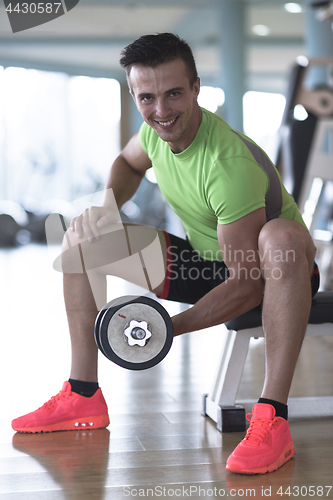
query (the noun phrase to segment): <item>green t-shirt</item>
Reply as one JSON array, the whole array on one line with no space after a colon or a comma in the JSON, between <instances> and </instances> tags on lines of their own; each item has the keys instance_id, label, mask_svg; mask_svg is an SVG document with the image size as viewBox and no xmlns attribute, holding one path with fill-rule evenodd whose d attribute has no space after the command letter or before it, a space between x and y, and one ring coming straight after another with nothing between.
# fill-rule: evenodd
<instances>
[{"instance_id":1,"label":"green t-shirt","mask_svg":"<svg viewBox=\"0 0 333 500\"><path fill-rule=\"evenodd\" d=\"M233 222L259 208L265 207L267 220L280 217L296 220L305 226L294 199L286 190L276 169L262 149L246 136L234 130L224 121L216 115L202 108L202 120L195 139L186 150L178 154L174 154L167 143L160 139L156 132L145 123L140 128L140 139L143 150L147 153L152 163L160 189L174 211L179 216L183 223L192 247L208 260L221 259L217 237L217 224L227 224Z\"/></svg>"}]
</instances>

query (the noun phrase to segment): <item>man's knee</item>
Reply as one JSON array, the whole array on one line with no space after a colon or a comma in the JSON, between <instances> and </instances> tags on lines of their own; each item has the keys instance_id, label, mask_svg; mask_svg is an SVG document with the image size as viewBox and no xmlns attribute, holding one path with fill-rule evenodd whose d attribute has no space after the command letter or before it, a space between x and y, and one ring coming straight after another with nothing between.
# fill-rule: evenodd
<instances>
[{"instance_id":1,"label":"man's knee","mask_svg":"<svg viewBox=\"0 0 333 500\"><path fill-rule=\"evenodd\" d=\"M78 237L75 232L70 229L68 229L64 235L60 254L54 263L54 267L57 271L65 273L84 273L84 266L82 258L82 250L80 245L84 240Z\"/></svg>"},{"instance_id":2,"label":"man's knee","mask_svg":"<svg viewBox=\"0 0 333 500\"><path fill-rule=\"evenodd\" d=\"M90 270L103 268L103 274L125 274L125 279L129 279L131 275L136 276L138 265L146 273L153 289L157 287L165 278L165 238L162 239L161 232L152 227L129 225L116 231L111 231L90 242L82 238L78 238L75 232L68 230L64 236L61 255L57 263L57 270L67 273L81 273Z\"/></svg>"},{"instance_id":3,"label":"man's knee","mask_svg":"<svg viewBox=\"0 0 333 500\"><path fill-rule=\"evenodd\" d=\"M275 219L265 224L259 235L258 245L261 262L267 265L273 265L282 269L286 267L289 268L299 264L303 265L308 263L309 272L313 271L312 270L315 251L313 241L306 228L299 223L295 221L287 219Z\"/></svg>"}]
</instances>

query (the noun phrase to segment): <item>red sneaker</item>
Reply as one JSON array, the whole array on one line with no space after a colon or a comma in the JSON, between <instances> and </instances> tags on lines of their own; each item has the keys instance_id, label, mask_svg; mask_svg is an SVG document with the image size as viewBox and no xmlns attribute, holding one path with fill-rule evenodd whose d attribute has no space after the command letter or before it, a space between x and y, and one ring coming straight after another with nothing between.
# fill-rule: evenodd
<instances>
[{"instance_id":1,"label":"red sneaker","mask_svg":"<svg viewBox=\"0 0 333 500\"><path fill-rule=\"evenodd\" d=\"M293 442L289 429L288 421L280 417L275 417L275 411L274 407L268 404L257 403L253 408L252 418L250 420L248 413L247 418L251 422L245 438L241 441L227 460L226 469L233 472L244 474L262 474L276 470L293 457L295 453Z\"/></svg>"},{"instance_id":2,"label":"red sneaker","mask_svg":"<svg viewBox=\"0 0 333 500\"><path fill-rule=\"evenodd\" d=\"M109 419L107 406L100 387L92 397L88 398L72 392L70 383L67 380L63 385L62 390L37 410L12 421L12 427L16 432L31 433L51 432L55 431L105 428L110 424Z\"/></svg>"}]
</instances>

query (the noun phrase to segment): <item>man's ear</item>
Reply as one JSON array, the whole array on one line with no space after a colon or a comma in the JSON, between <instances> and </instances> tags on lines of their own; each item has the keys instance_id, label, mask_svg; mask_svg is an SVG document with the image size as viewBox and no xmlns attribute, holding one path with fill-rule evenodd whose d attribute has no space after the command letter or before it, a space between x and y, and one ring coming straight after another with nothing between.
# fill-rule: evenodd
<instances>
[{"instance_id":1,"label":"man's ear","mask_svg":"<svg viewBox=\"0 0 333 500\"><path fill-rule=\"evenodd\" d=\"M196 93L197 98L200 92L200 88L201 84L200 77L198 77L193 87L196 92Z\"/></svg>"},{"instance_id":2,"label":"man's ear","mask_svg":"<svg viewBox=\"0 0 333 500\"><path fill-rule=\"evenodd\" d=\"M134 94L130 81L130 76L128 73L126 76L126 79L130 95L131 95L136 105L136 103L135 94Z\"/></svg>"},{"instance_id":3,"label":"man's ear","mask_svg":"<svg viewBox=\"0 0 333 500\"><path fill-rule=\"evenodd\" d=\"M135 95L132 89L130 88L129 87L129 92L132 97L135 104L137 104L136 102Z\"/></svg>"},{"instance_id":4,"label":"man's ear","mask_svg":"<svg viewBox=\"0 0 333 500\"><path fill-rule=\"evenodd\" d=\"M133 91L130 87L129 89L129 92L133 100L135 105L138 110L139 111L137 103L134 92Z\"/></svg>"}]
</instances>

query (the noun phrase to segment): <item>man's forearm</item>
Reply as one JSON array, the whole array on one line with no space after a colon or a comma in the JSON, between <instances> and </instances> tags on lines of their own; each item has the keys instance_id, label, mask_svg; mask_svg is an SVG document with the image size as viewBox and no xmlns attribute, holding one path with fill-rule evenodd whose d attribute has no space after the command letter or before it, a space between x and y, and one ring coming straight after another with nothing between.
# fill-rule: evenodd
<instances>
[{"instance_id":1,"label":"man's forearm","mask_svg":"<svg viewBox=\"0 0 333 500\"><path fill-rule=\"evenodd\" d=\"M219 285L209 292L191 308L177 315L172 317L175 336L193 331L207 328L224 323L244 313L260 304L263 288L263 281L261 280L255 283L244 283L234 279L230 279Z\"/></svg>"},{"instance_id":2,"label":"man's forearm","mask_svg":"<svg viewBox=\"0 0 333 500\"><path fill-rule=\"evenodd\" d=\"M143 176L132 168L127 162L124 157L120 154L114 162L111 168L107 184L107 189L104 202L104 206L112 205L115 197L115 199L119 210L125 202L131 199L137 190L143 178ZM108 190L113 190L110 194Z\"/></svg>"}]
</instances>

